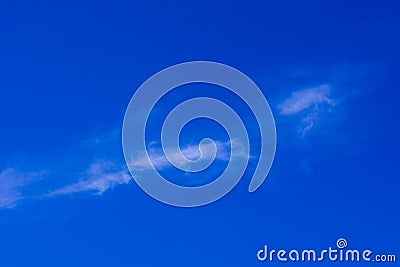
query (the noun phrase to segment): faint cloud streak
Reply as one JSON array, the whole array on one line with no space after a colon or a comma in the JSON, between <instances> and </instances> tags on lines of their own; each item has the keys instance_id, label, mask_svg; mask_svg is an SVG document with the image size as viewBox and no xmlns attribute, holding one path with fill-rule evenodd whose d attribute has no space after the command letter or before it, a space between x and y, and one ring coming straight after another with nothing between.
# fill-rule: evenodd
<instances>
[{"instance_id":1,"label":"faint cloud streak","mask_svg":"<svg viewBox=\"0 0 400 267\"><path fill-rule=\"evenodd\" d=\"M86 171L78 175L78 179L74 179L76 182L71 183L52 191L44 190L39 190L33 187L34 183L39 180L45 181L49 181L49 178L43 176L44 172L22 172L14 168L9 168L0 172L0 208L14 208L20 201L28 199L40 199L49 198L77 193L90 192L97 195L101 195L106 191L118 185L128 184L132 179L132 178L127 169L109 161L96 161L90 165ZM32 188L35 193L32 193Z\"/></svg>"},{"instance_id":2,"label":"faint cloud streak","mask_svg":"<svg viewBox=\"0 0 400 267\"><path fill-rule=\"evenodd\" d=\"M129 162L130 168L136 171L143 171L148 170L153 168L153 166L159 169L163 169L171 165L167 158L158 150L154 149L150 149L148 152L144 151L140 152L138 156ZM245 152L243 144L237 140L232 140L230 141L222 142L216 141L215 144L219 152L217 154L215 159L226 161L228 161L231 155L234 158L244 158L248 159L249 155ZM185 168L188 161L180 162L180 152L188 159L196 159L200 157L199 145L188 145L181 150L181 152L175 149L171 150L171 153L166 152L170 155L170 160L180 167ZM214 145L210 143L202 146L202 160L208 160L213 159L213 155ZM229 150L231 142L235 142L235 147L238 148L230 152ZM166 150L170 150L170 148L166 148Z\"/></svg>"},{"instance_id":3,"label":"faint cloud streak","mask_svg":"<svg viewBox=\"0 0 400 267\"><path fill-rule=\"evenodd\" d=\"M327 84L324 84L319 86L297 91L292 93L290 97L284 100L278 107L281 115L294 115L305 112L302 122L305 124L302 128L301 132L303 136L310 130L312 129L315 123L319 118L320 111L330 111L331 106L335 105L335 101L330 97L331 90L331 86Z\"/></svg>"},{"instance_id":4,"label":"faint cloud streak","mask_svg":"<svg viewBox=\"0 0 400 267\"><path fill-rule=\"evenodd\" d=\"M69 194L84 192L93 192L94 194L101 195L106 191L118 185L127 184L131 181L132 177L131 176L126 169L122 168L111 162L107 161L102 161L100 162L96 162L91 164L89 168L82 174L80 179L78 182L68 185L67 185L52 192L47 196L52 197Z\"/></svg>"},{"instance_id":5,"label":"faint cloud streak","mask_svg":"<svg viewBox=\"0 0 400 267\"><path fill-rule=\"evenodd\" d=\"M18 170L14 168L9 168L0 172L0 208L11 208L15 206L18 202L26 198L22 191L26 187L31 184L34 183L35 179L39 178L42 173L28 172L30 173L23 173Z\"/></svg>"}]
</instances>

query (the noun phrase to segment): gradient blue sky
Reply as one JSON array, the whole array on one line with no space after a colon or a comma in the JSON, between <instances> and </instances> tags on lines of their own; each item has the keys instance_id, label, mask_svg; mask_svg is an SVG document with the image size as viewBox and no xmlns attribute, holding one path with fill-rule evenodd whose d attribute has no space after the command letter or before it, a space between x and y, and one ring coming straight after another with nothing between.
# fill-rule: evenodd
<instances>
[{"instance_id":1,"label":"gradient blue sky","mask_svg":"<svg viewBox=\"0 0 400 267\"><path fill-rule=\"evenodd\" d=\"M338 238L345 237L352 248L370 249L378 253L400 253L399 135L400 33L400 5L395 1L159 1L11 1L5 0L0 3L0 110L1 117L0 160L0 266L262 266L255 254L265 243L275 248L308 248L323 249L334 245ZM127 173L122 153L120 133L125 109L136 88L150 76L168 66L191 60L217 61L238 68L254 80L263 91L270 104L276 120L278 139L276 158L268 178L256 193L247 193L253 162L239 185L223 199L205 207L189 209L171 207L155 201L140 190ZM184 135L189 144L206 132L188 129ZM225 139L217 126L199 121L197 127L207 125L215 128L213 137ZM212 89L204 86L204 92L214 93Z\"/></svg>"}]
</instances>

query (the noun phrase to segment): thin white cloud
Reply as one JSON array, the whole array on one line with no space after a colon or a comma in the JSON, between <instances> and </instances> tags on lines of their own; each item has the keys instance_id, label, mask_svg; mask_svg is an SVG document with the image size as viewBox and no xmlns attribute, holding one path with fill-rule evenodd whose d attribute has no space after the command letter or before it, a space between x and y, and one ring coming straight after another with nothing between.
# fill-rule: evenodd
<instances>
[{"instance_id":1,"label":"thin white cloud","mask_svg":"<svg viewBox=\"0 0 400 267\"><path fill-rule=\"evenodd\" d=\"M118 185L124 184L128 184L132 178L128 171L124 168L122 168L111 162L107 161L99 161L91 164L89 168L82 174L80 179L78 182L65 186L54 191L47 195L50 197L53 197L61 195L77 193L84 192L92 192L95 194L101 194L110 189Z\"/></svg>"},{"instance_id":2,"label":"thin white cloud","mask_svg":"<svg viewBox=\"0 0 400 267\"><path fill-rule=\"evenodd\" d=\"M304 110L308 109L312 107L314 108L320 105L325 103L331 105L335 102L329 97L331 89L329 85L325 84L317 87L310 88L292 93L291 97L287 98L283 103L279 105L280 114L285 115L289 115L296 114Z\"/></svg>"},{"instance_id":3,"label":"thin white cloud","mask_svg":"<svg viewBox=\"0 0 400 267\"><path fill-rule=\"evenodd\" d=\"M32 187L35 182L39 179L46 183L50 180L51 173L45 176L41 175L45 172L38 173L30 172L23 172L13 168L6 169L0 172L0 208L13 208L21 201L27 199L39 199L50 198L84 192L100 195L106 191L119 185L127 184L133 179L126 167L114 163L106 160L92 162L85 171L77 175L77 178L71 183L54 190L50 190L50 194L48 189ZM229 160L229 142L215 142L218 150L217 159L224 160ZM133 161L134 169L138 171L152 168L146 154L144 154ZM182 151L187 158L195 159L200 155L197 145L188 145ZM152 162L159 168L164 168L171 165L166 159L159 154L152 153ZM207 160L212 159L214 146L210 143L202 146L202 159ZM242 144L236 140L232 140L235 144L236 149L232 152L232 156L236 158L241 157L248 157L243 148ZM171 154L171 158L179 165L178 154L175 152Z\"/></svg>"},{"instance_id":4,"label":"thin white cloud","mask_svg":"<svg viewBox=\"0 0 400 267\"><path fill-rule=\"evenodd\" d=\"M130 161L129 166L133 169L137 171L141 171L148 170L153 168L153 166L159 169L163 169L171 165L167 159L163 154L156 150L150 149L148 153L149 157L145 151L141 152L137 157ZM181 152L187 159L196 159L200 156L199 147L198 145L189 145L185 147L180 152L175 149L166 148L167 154L171 156L168 158L178 166L184 169L188 168L187 167L188 161L183 161L181 157ZM218 152L215 159L226 161L228 161L230 157L230 153L229 149L230 145L230 141L224 142L215 141L215 144L217 148ZM232 158L249 158L249 154L245 153L244 146L240 141L236 140L232 140L235 144L236 149L232 153ZM202 160L208 161L213 159L214 153L213 155L214 146L211 142L202 146Z\"/></svg>"},{"instance_id":5,"label":"thin white cloud","mask_svg":"<svg viewBox=\"0 0 400 267\"><path fill-rule=\"evenodd\" d=\"M0 209L5 208L13 208L21 201L31 199L37 200L84 192L99 195L116 186L130 183L132 177L125 165L117 164L107 160L95 161L88 166L86 170L76 175L72 174L70 181L73 181L62 186L54 189L53 185L48 182L52 181L51 177L55 174L50 171L42 172L26 172L16 168L11 168L0 170ZM231 140L235 145L235 151L229 152L230 142L215 142L218 151L216 159L227 161L231 155L234 159L241 158L249 158L242 143L236 140ZM144 153L133 161L134 169L138 171L152 168L146 154ZM197 144L184 147L182 151L187 158L194 159L200 156ZM164 168L170 165L166 158L156 153L152 153L152 163L159 168ZM202 159L207 160L212 159L214 146L211 144L202 145ZM178 156L175 152L170 154L175 163L179 164ZM187 164L182 162L183 165Z\"/></svg>"},{"instance_id":6,"label":"thin white cloud","mask_svg":"<svg viewBox=\"0 0 400 267\"><path fill-rule=\"evenodd\" d=\"M44 172L24 172L20 171L15 168L9 168L0 172L0 208L13 208L21 201L27 199L39 199L55 197L74 193L87 192L100 195L106 191L118 185L127 184L130 182L132 178L127 169L109 161L96 161L89 166L87 170L80 174L78 179L74 182L52 191L48 194L48 190L37 188L34 185L38 180L47 181L48 177L43 176Z\"/></svg>"},{"instance_id":7,"label":"thin white cloud","mask_svg":"<svg viewBox=\"0 0 400 267\"><path fill-rule=\"evenodd\" d=\"M305 135L308 131L312 129L315 123L319 118L319 113L322 111L329 110L336 102L330 97L331 89L330 85L324 84L319 86L293 92L291 96L283 101L278 107L281 115L294 115L305 112L304 119L303 117L302 121L304 125L301 130L302 135Z\"/></svg>"},{"instance_id":8,"label":"thin white cloud","mask_svg":"<svg viewBox=\"0 0 400 267\"><path fill-rule=\"evenodd\" d=\"M9 168L0 172L0 208L11 208L15 206L18 202L18 201L22 200L26 198L22 192L24 188L31 184L42 174L40 173L31 172L27 173L23 173L14 168Z\"/></svg>"}]
</instances>

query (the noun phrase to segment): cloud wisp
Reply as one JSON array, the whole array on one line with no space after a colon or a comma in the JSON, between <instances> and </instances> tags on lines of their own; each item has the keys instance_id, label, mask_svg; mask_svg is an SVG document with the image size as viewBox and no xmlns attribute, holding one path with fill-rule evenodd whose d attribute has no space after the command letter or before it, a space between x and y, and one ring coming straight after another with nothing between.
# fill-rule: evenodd
<instances>
[{"instance_id":1,"label":"cloud wisp","mask_svg":"<svg viewBox=\"0 0 400 267\"><path fill-rule=\"evenodd\" d=\"M284 102L279 105L280 114L285 115L291 115L296 114L306 109L313 107L317 107L322 104L326 103L327 104L332 105L334 102L329 96L331 89L329 85L325 84L317 87L314 87L294 92L292 94L289 98L285 99Z\"/></svg>"},{"instance_id":2,"label":"cloud wisp","mask_svg":"<svg viewBox=\"0 0 400 267\"><path fill-rule=\"evenodd\" d=\"M23 194L24 189L35 182L36 180L40 178L43 173L35 172L24 173L14 168L9 168L0 172L0 208L11 208L15 206L18 202L28 197Z\"/></svg>"},{"instance_id":3,"label":"cloud wisp","mask_svg":"<svg viewBox=\"0 0 400 267\"><path fill-rule=\"evenodd\" d=\"M103 160L94 162L83 172L77 176L76 182L71 183L54 190L50 190L41 188L35 187L35 183L39 181L43 182L50 181L49 176L53 174L46 172L22 172L15 168L9 168L0 172L0 208L13 208L21 201L29 199L42 199L77 193L89 192L93 194L100 195L106 191L118 185L128 184L132 179L127 169L112 162Z\"/></svg>"},{"instance_id":4,"label":"cloud wisp","mask_svg":"<svg viewBox=\"0 0 400 267\"><path fill-rule=\"evenodd\" d=\"M331 90L331 86L327 84L324 84L319 86L297 91L292 93L290 97L284 100L278 107L281 115L295 115L300 113L304 115L302 122L305 124L302 128L301 132L303 136L310 130L312 129L315 123L319 118L319 114L323 111L330 111L331 106L335 105L335 101L330 97Z\"/></svg>"},{"instance_id":5,"label":"cloud wisp","mask_svg":"<svg viewBox=\"0 0 400 267\"><path fill-rule=\"evenodd\" d=\"M77 182L65 186L53 191L46 196L52 197L69 194L84 192L91 192L95 194L100 195L106 191L118 185L127 184L131 181L132 178L127 170L109 161L99 161L91 164L87 170L82 174Z\"/></svg>"},{"instance_id":6,"label":"cloud wisp","mask_svg":"<svg viewBox=\"0 0 400 267\"><path fill-rule=\"evenodd\" d=\"M49 185L50 178L53 174L49 171L44 172L25 172L21 171L16 168L9 168L0 172L0 208L14 208L20 201L30 199L43 199L75 194L80 193L90 193L96 195L100 195L108 190L120 185L126 185L132 180L132 176L124 164L117 164L111 161L105 160L99 160L91 163L85 171L75 175L71 182L65 185L55 189L49 189L52 185ZM214 155L213 150L216 148L218 152L215 159L226 161L233 159L243 158L248 159L249 155L245 153L242 143L236 140L224 142L215 141L215 146L211 143L202 145L201 150L202 156L202 160L214 160ZM150 149L151 163L145 151L132 161L131 166L140 176L140 171L145 171L153 168L152 163L156 168L163 169L171 165L168 160L157 150ZM200 157L199 145L188 145L182 149L182 153L186 158L194 160ZM180 156L176 150L171 150L169 154L171 160L185 168L188 162L179 162ZM45 188L34 185L40 180L41 184L45 184ZM230 151L230 146L231 142L235 142L234 150Z\"/></svg>"},{"instance_id":7,"label":"cloud wisp","mask_svg":"<svg viewBox=\"0 0 400 267\"><path fill-rule=\"evenodd\" d=\"M216 155L215 159L224 161L228 161L232 157L233 159L240 158L248 159L249 155L245 152L243 144L238 139L224 142L216 141L215 144L209 143L201 146L201 153L200 155L199 145L188 145L180 151L176 149L166 148L167 154L169 155L169 159L182 169L187 169L191 161L182 160L181 153L188 159L192 160L197 159L201 156L201 160L208 161L214 159L214 154L213 152L215 148L220 152ZM156 149L150 149L148 152L144 151L140 152L137 157L133 158L129 163L130 168L139 171L144 171L153 169L153 166L160 170L171 166L171 164L161 151ZM230 152L229 149L231 142L235 142L236 149Z\"/></svg>"},{"instance_id":8,"label":"cloud wisp","mask_svg":"<svg viewBox=\"0 0 400 267\"><path fill-rule=\"evenodd\" d=\"M75 166L77 170L66 174L50 168L41 168L46 171L37 172L29 171L19 168L9 168L0 170L0 209L12 208L16 206L21 202L25 200L37 200L48 199L68 195L83 193L95 195L101 195L106 191L121 185L128 185L133 179L125 163L125 162L106 160L110 153L102 154L104 149L108 147L116 147L120 134L115 128L113 131L102 135L100 137L85 139L77 148L89 150L91 155L95 154L101 160L94 160L85 165ZM249 159L249 155L245 152L244 143L240 140L232 139L234 140L212 142L193 145L187 145L183 147L181 151L170 148L166 148L170 160L174 162L177 166L187 169L191 169L190 160L197 160L201 157L201 161L210 161L217 160L226 161L240 159ZM145 175L142 171L152 170L154 165L157 169L164 169L171 166L171 165L161 148L156 149L156 143L151 143L148 152L152 161L150 161L146 151L139 153L137 157L132 160L130 166L136 175ZM181 152L188 160L182 161ZM53 177L59 177L56 182Z\"/></svg>"}]
</instances>

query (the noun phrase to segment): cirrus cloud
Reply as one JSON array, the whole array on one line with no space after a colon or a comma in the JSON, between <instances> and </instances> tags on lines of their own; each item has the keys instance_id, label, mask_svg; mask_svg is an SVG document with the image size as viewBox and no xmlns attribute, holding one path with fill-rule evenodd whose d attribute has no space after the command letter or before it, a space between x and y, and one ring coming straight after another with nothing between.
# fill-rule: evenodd
<instances>
[{"instance_id":1,"label":"cirrus cloud","mask_svg":"<svg viewBox=\"0 0 400 267\"><path fill-rule=\"evenodd\" d=\"M319 118L319 114L324 111L330 111L330 108L336 103L330 95L331 93L331 86L327 84L324 84L319 86L293 92L290 97L284 100L278 107L281 115L296 115L301 113L303 116L302 121L304 125L303 126L301 132L303 136L310 130L312 129L315 123Z\"/></svg>"}]
</instances>

